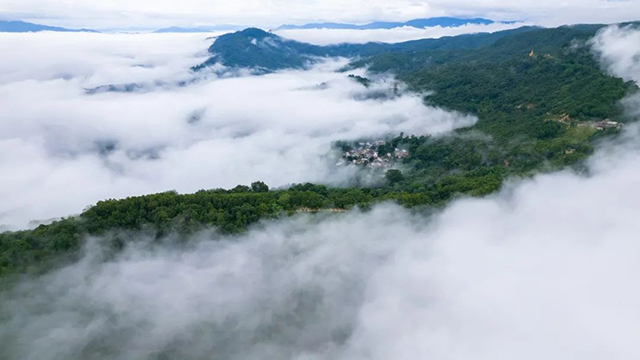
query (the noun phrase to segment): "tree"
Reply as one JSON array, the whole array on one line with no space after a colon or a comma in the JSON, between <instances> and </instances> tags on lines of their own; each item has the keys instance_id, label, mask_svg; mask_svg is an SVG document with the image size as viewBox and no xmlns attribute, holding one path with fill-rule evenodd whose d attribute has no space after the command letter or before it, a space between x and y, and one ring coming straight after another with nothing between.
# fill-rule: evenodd
<instances>
[{"instance_id":1,"label":"tree","mask_svg":"<svg viewBox=\"0 0 640 360\"><path fill-rule=\"evenodd\" d=\"M252 189L247 186L243 185L239 185L234 188L230 190L233 193L246 193L252 191L250 190Z\"/></svg>"},{"instance_id":2,"label":"tree","mask_svg":"<svg viewBox=\"0 0 640 360\"><path fill-rule=\"evenodd\" d=\"M404 176L400 170L390 169L392 170L388 170L385 174L386 179L390 182L388 183L394 184L400 182L404 179Z\"/></svg>"},{"instance_id":3,"label":"tree","mask_svg":"<svg viewBox=\"0 0 640 360\"><path fill-rule=\"evenodd\" d=\"M253 192L260 193L267 192L269 191L269 187L264 182L258 181L257 182L253 182L251 185L251 189Z\"/></svg>"}]
</instances>

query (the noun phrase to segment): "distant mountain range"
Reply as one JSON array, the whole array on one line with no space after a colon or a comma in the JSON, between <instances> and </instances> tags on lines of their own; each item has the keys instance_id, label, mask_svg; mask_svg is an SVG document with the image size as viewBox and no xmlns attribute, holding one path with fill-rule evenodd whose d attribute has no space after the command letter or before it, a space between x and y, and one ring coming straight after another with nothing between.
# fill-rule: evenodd
<instances>
[{"instance_id":1,"label":"distant mountain range","mask_svg":"<svg viewBox=\"0 0 640 360\"><path fill-rule=\"evenodd\" d=\"M347 29L358 30L381 29L391 29L405 26L418 28L433 27L437 26L446 27L457 27L469 24L482 24L486 25L496 23L492 20L480 18L468 19L449 17L434 17L436 18L416 19L405 22L374 22L362 25L329 22L319 23L313 23L302 25L283 25L274 30L309 29ZM47 31L60 32L87 32L98 33L99 31L84 28L80 29L72 29L45 25L21 21L0 21L0 32L7 32L18 33ZM154 33L203 33L228 30L235 31L246 29L248 26L240 25L220 24L222 25L187 27L174 26L155 30Z\"/></svg>"},{"instance_id":2,"label":"distant mountain range","mask_svg":"<svg viewBox=\"0 0 640 360\"><path fill-rule=\"evenodd\" d=\"M10 32L15 33L36 32L44 31L65 32L88 32L97 33L98 31L87 29L70 29L59 27L49 26L20 21L0 21L0 32Z\"/></svg>"},{"instance_id":3,"label":"distant mountain range","mask_svg":"<svg viewBox=\"0 0 640 360\"><path fill-rule=\"evenodd\" d=\"M433 17L435 18L416 19L404 22L374 22L362 25L329 22L317 23L311 23L303 25L283 25L273 30L314 29L339 29L360 30L383 29L390 29L408 26L408 27L421 28L441 26L442 27L457 27L472 24L488 25L496 23L495 21L482 18L474 18L468 19L464 18L444 17ZM196 33L217 31L230 30L236 31L248 28L248 26L236 25L228 25L224 25L189 27L179 27L177 26L165 28L154 31L156 33ZM505 24L516 23L514 22L499 22Z\"/></svg>"},{"instance_id":4,"label":"distant mountain range","mask_svg":"<svg viewBox=\"0 0 640 360\"><path fill-rule=\"evenodd\" d=\"M391 29L405 26L418 28L433 27L439 26L444 27L457 27L470 24L481 24L486 25L496 23L492 20L481 18L473 18L469 19L449 17L433 17L435 18L416 19L405 22L374 22L362 25L329 22L319 23L313 23L302 25L283 25L274 30L310 29L341 29L360 30L383 29ZM512 22L502 22L505 23L514 23Z\"/></svg>"}]
</instances>

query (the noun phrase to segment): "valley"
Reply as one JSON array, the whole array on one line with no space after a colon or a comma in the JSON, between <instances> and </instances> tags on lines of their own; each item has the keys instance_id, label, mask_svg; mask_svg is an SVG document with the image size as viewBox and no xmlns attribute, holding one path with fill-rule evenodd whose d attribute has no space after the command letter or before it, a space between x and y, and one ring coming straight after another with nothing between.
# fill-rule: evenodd
<instances>
[{"instance_id":1,"label":"valley","mask_svg":"<svg viewBox=\"0 0 640 360\"><path fill-rule=\"evenodd\" d=\"M622 123L629 122L618 103L638 90L636 84L605 74L591 50L589 41L603 26L576 26L552 29L524 28L491 34L482 34L395 44L342 45L323 47L290 41L258 29L249 29L219 37L209 49L212 57L192 70L198 73L217 63L229 68L249 68L263 75L281 69L308 67L321 56L358 58L341 71L368 89L381 74L391 74L408 86L408 92L422 94L425 104L476 116L478 120L475 125L463 127L445 135L390 134L388 141L373 139L352 150L348 143L340 142L347 161L358 166L366 164L375 169L373 182L356 176L348 188L306 183L272 190L261 181L227 190L219 189L200 191L190 196L173 192L101 201L81 214L30 230L0 233L0 274L37 273L50 268L59 260L72 256L83 247L86 236L108 236L116 249L123 246L121 232L150 231L156 239L175 232L184 237L212 226L225 235L241 233L261 222L304 211L367 209L378 203L391 201L416 210L442 207L453 199L468 196L480 197L499 191L505 181L568 168L579 170L600 139L616 136ZM354 77L350 72L366 66L367 77ZM386 155L395 160L391 171Z\"/></svg>"}]
</instances>

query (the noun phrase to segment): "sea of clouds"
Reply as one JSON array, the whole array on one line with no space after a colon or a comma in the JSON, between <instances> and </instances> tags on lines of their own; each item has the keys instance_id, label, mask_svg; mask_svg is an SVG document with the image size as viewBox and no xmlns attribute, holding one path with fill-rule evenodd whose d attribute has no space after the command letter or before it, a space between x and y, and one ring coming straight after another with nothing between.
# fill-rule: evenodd
<instances>
[{"instance_id":1,"label":"sea of clouds","mask_svg":"<svg viewBox=\"0 0 640 360\"><path fill-rule=\"evenodd\" d=\"M371 211L321 217L303 215L265 224L239 237L225 238L206 232L194 236L190 245L151 247L141 238L114 260L104 261L98 239L91 240L82 261L0 293L0 358L25 360L62 359L353 359L525 359L637 359L640 355L637 340L640 336L640 292L636 287L640 274L640 244L637 240L640 212L640 128L630 124L618 140L601 144L588 164L588 176L566 171L509 183L500 193L481 199L460 199L433 216L412 213L392 204L379 205ZM637 81L639 30L611 28L601 32L591 44L610 72ZM630 114L634 114L634 99L624 101Z\"/></svg>"},{"instance_id":2,"label":"sea of clouds","mask_svg":"<svg viewBox=\"0 0 640 360\"><path fill-rule=\"evenodd\" d=\"M330 59L306 71L286 71L263 76L217 76L213 74L193 74L189 68L206 60L206 49L214 40L202 34L79 34L38 33L34 34L0 34L0 76L0 172L3 176L0 192L0 224L9 229L25 227L33 220L38 221L79 213L84 208L100 200L172 190L187 192L220 187L228 188L261 180L273 187L302 182L344 184L352 178L355 169L337 168L331 145L335 141L399 134L438 134L475 123L474 117L423 106L421 96L410 94L382 98L376 95L393 88L392 81L387 81L368 89L335 71L347 63L347 59ZM86 92L100 86L136 84L135 92Z\"/></svg>"},{"instance_id":3,"label":"sea of clouds","mask_svg":"<svg viewBox=\"0 0 640 360\"><path fill-rule=\"evenodd\" d=\"M356 43L379 42L394 43L429 38L439 38L449 36L455 36L464 34L485 33L514 29L526 25L530 25L520 22L514 23L474 24L469 24L457 27L445 27L437 26L433 27L419 28L407 26L398 28L388 29L355 30L353 29L298 29L280 30L274 31L274 33L285 38L321 45L328 45L346 43Z\"/></svg>"}]
</instances>

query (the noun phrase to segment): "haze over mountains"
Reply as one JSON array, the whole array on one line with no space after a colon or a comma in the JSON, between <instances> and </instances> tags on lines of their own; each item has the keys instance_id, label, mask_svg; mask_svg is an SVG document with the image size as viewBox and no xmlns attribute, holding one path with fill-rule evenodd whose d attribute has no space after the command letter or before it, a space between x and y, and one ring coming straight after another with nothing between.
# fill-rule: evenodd
<instances>
[{"instance_id":1,"label":"haze over mountains","mask_svg":"<svg viewBox=\"0 0 640 360\"><path fill-rule=\"evenodd\" d=\"M368 30L391 29L402 27L409 27L422 29L429 27L458 27L471 24L480 25L488 25L496 23L495 21L482 18L474 18L434 17L435 18L415 19L404 22L385 22L379 21L360 25L344 23L325 22L321 23L312 23L300 25L290 25L286 24L273 29L274 31L287 30L305 30L322 29L345 30ZM184 27L172 27L160 29L154 32L162 33L175 32L175 33L186 32L206 32L222 30L241 30L250 26L228 25L218 25L216 26ZM511 24L516 22L499 22L506 24Z\"/></svg>"},{"instance_id":2,"label":"haze over mountains","mask_svg":"<svg viewBox=\"0 0 640 360\"><path fill-rule=\"evenodd\" d=\"M471 19L448 17L437 17L433 18L417 19L402 22L373 22L361 25L342 23L325 22L323 23L312 23L301 25L281 25L273 30L305 30L320 29L349 30L364 30L391 29L401 27L407 27L423 29L429 27L458 27L466 25L486 25L495 24L496 22L492 20L481 18L469 18ZM96 30L84 29L70 29L62 27L57 27L21 21L0 21L0 32L36 32L43 31L66 32L97 32ZM173 26L158 29L152 32L159 33L202 33L228 30L233 31L241 30L251 26L228 24L220 24L218 25L196 26ZM515 22L499 22L505 24L511 24Z\"/></svg>"}]
</instances>

